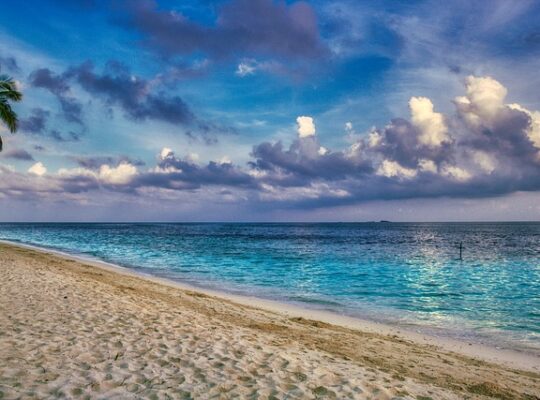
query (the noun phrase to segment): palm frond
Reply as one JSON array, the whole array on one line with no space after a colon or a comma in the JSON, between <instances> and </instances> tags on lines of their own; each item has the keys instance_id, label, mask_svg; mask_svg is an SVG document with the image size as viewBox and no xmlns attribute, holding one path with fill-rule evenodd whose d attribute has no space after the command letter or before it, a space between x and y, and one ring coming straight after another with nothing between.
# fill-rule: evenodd
<instances>
[{"instance_id":1,"label":"palm frond","mask_svg":"<svg viewBox=\"0 0 540 400\"><path fill-rule=\"evenodd\" d=\"M18 124L18 119L16 114L13 110L8 102L4 99L0 97L0 119L8 126L9 130L13 133L17 130Z\"/></svg>"},{"instance_id":2,"label":"palm frond","mask_svg":"<svg viewBox=\"0 0 540 400\"><path fill-rule=\"evenodd\" d=\"M22 94L17 88L15 81L11 78L5 75L0 75L0 97L10 99L8 100L19 102L22 98Z\"/></svg>"},{"instance_id":3,"label":"palm frond","mask_svg":"<svg viewBox=\"0 0 540 400\"><path fill-rule=\"evenodd\" d=\"M11 78L5 75L0 75L0 121L4 122L12 133L16 132L18 125L18 120L17 115L10 105L9 101L17 102L22 99L22 93L17 88L16 82ZM0 151L2 151L3 145L2 140L0 136Z\"/></svg>"}]
</instances>

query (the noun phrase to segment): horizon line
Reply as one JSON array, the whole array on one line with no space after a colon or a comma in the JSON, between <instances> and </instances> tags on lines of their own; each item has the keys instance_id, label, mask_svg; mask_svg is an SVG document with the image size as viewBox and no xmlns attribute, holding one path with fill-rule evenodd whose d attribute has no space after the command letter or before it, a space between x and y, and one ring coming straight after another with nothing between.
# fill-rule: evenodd
<instances>
[{"instance_id":1,"label":"horizon line","mask_svg":"<svg viewBox=\"0 0 540 400\"><path fill-rule=\"evenodd\" d=\"M474 220L442 221L413 221L383 220L349 221L0 221L0 225L5 224L365 224L372 223L383 224L388 223L403 224L407 223L411 224L420 223L540 223L540 220L486 220L482 221Z\"/></svg>"}]
</instances>

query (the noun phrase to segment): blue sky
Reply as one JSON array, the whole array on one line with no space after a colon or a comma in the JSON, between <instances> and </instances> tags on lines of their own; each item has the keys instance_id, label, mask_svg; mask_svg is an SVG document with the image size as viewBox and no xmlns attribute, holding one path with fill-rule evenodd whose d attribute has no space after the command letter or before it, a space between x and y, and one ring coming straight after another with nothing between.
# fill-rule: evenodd
<instances>
[{"instance_id":1,"label":"blue sky","mask_svg":"<svg viewBox=\"0 0 540 400\"><path fill-rule=\"evenodd\" d=\"M7 0L0 16L0 70L17 80L25 99L15 107L20 117L20 131L14 136L1 129L5 145L0 158L0 219L7 220L271 221L460 220L538 220L540 216L540 77L537 72L540 66L540 4L536 1L495 0L490 2L448 1L443 8L438 1L286 1L260 0L193 1Z\"/></svg>"}]
</instances>

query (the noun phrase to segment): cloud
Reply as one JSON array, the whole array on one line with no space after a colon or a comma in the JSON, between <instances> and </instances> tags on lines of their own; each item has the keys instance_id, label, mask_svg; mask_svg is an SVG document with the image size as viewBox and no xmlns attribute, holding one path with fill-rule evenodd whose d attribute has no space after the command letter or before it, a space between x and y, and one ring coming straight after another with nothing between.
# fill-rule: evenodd
<instances>
[{"instance_id":1,"label":"cloud","mask_svg":"<svg viewBox=\"0 0 540 400\"><path fill-rule=\"evenodd\" d=\"M418 163L418 168L420 172L427 172L431 173L436 174L438 170L437 166L433 160L424 159L420 159Z\"/></svg>"},{"instance_id":2,"label":"cloud","mask_svg":"<svg viewBox=\"0 0 540 400\"><path fill-rule=\"evenodd\" d=\"M216 20L210 24L202 24L177 11L161 10L155 1L140 0L130 3L124 10L126 14L118 17L117 21L122 26L134 29L142 34L144 45L167 58L188 56L202 53L214 59L225 59L239 56L243 58L258 56L273 59L286 59L292 62L317 59L325 56L329 52L320 37L316 15L310 5L299 1L288 4L280 1L266 0L233 0L218 6ZM238 69L244 73L250 70L243 66Z\"/></svg>"},{"instance_id":3,"label":"cloud","mask_svg":"<svg viewBox=\"0 0 540 400\"><path fill-rule=\"evenodd\" d=\"M305 72L304 68L294 66L290 64L286 65L284 63L274 60L264 60L262 61L251 58L244 58L237 66L235 74L240 77L244 77L253 75L260 71L266 72L275 75L287 76L293 78L300 77Z\"/></svg>"},{"instance_id":4,"label":"cloud","mask_svg":"<svg viewBox=\"0 0 540 400\"><path fill-rule=\"evenodd\" d=\"M490 77L479 77L469 76L466 80L466 96L457 97L455 100L458 110L464 118L470 125L480 127L483 122L494 119L504 105L504 100L507 94L507 89L501 83Z\"/></svg>"},{"instance_id":5,"label":"cloud","mask_svg":"<svg viewBox=\"0 0 540 400\"><path fill-rule=\"evenodd\" d=\"M333 150L321 144L311 117L299 120L297 125L308 132L296 135L291 131L292 144L285 146L282 141L260 143L253 147L250 161L242 167L227 159L203 162L193 155L178 157L171 148L163 148L156 158L156 164L145 168L124 157L90 157L75 159L80 167L48 173L42 163L35 163L26 175L4 167L0 168L1 175L0 193L9 196L72 196L99 190L139 197L149 196L172 199L184 192L190 192L195 200L207 196L217 196L224 201L248 201L252 206L273 207L321 208L336 205L354 204L372 200L382 200L439 197L470 198L497 196L522 191L540 191L540 150L534 140L537 128L536 113L521 105L505 103L506 88L493 79L469 77L465 82L465 96L455 99L456 115L443 115L435 112L431 100L423 98L411 100L411 119L395 118L382 128L375 128L340 150ZM429 132L430 140L422 139Z\"/></svg>"},{"instance_id":6,"label":"cloud","mask_svg":"<svg viewBox=\"0 0 540 400\"><path fill-rule=\"evenodd\" d=\"M154 93L150 81L137 77L131 73L125 65L117 62L109 62L102 74L95 73L93 63L87 62L77 67L71 68L66 74L72 77L90 94L101 96L108 106L119 105L124 112L125 116L133 120L140 121L149 119L162 121L174 124L188 124L194 121L195 117L185 102L179 96L170 96L162 92Z\"/></svg>"},{"instance_id":7,"label":"cloud","mask_svg":"<svg viewBox=\"0 0 540 400\"><path fill-rule=\"evenodd\" d=\"M472 153L472 157L475 163L479 165L483 170L489 174L490 174L495 170L497 165L495 160L492 156L485 152L479 151L475 151Z\"/></svg>"},{"instance_id":8,"label":"cloud","mask_svg":"<svg viewBox=\"0 0 540 400\"><path fill-rule=\"evenodd\" d=\"M20 120L19 127L21 131L25 131L32 134L43 134L46 127L47 121L50 114L49 112L43 109L39 108L33 108L29 116Z\"/></svg>"},{"instance_id":9,"label":"cloud","mask_svg":"<svg viewBox=\"0 0 540 400\"><path fill-rule=\"evenodd\" d=\"M252 153L254 159L250 164L259 180L267 184L282 186L301 186L308 185L314 180L339 180L351 177L361 178L372 172L372 167L370 161L363 158L361 153L354 147L345 151L330 151L326 149L321 151L322 147L315 136L296 139L289 148L285 149L281 142L273 143L265 142L254 146Z\"/></svg>"},{"instance_id":10,"label":"cloud","mask_svg":"<svg viewBox=\"0 0 540 400\"><path fill-rule=\"evenodd\" d=\"M43 176L47 171L46 167L44 166L42 162L37 162L28 169L28 171L31 175L32 174L39 176Z\"/></svg>"},{"instance_id":11,"label":"cloud","mask_svg":"<svg viewBox=\"0 0 540 400\"><path fill-rule=\"evenodd\" d=\"M245 62L245 61L238 64L236 72L235 72L238 76L243 77L250 75L252 75L255 73L256 67L253 63Z\"/></svg>"},{"instance_id":12,"label":"cloud","mask_svg":"<svg viewBox=\"0 0 540 400\"><path fill-rule=\"evenodd\" d=\"M81 167L92 170L97 170L103 165L118 165L122 163L127 163L134 166L143 166L145 165L144 161L138 159L134 159L128 156L123 155L121 156L81 156L73 157L74 161Z\"/></svg>"},{"instance_id":13,"label":"cloud","mask_svg":"<svg viewBox=\"0 0 540 400\"><path fill-rule=\"evenodd\" d=\"M431 147L439 147L445 142L449 141L448 130L442 114L434 112L433 104L430 99L423 97L412 97L409 102L409 105L411 113L411 120L414 126L418 128L420 132L418 139L421 144Z\"/></svg>"},{"instance_id":14,"label":"cloud","mask_svg":"<svg viewBox=\"0 0 540 400\"><path fill-rule=\"evenodd\" d=\"M170 156L173 157L174 155L174 153L172 149L165 147L161 149L160 156L161 160L163 160Z\"/></svg>"},{"instance_id":15,"label":"cloud","mask_svg":"<svg viewBox=\"0 0 540 400\"><path fill-rule=\"evenodd\" d=\"M401 165L407 168L415 168L422 159L426 159L431 160L438 164L444 161L451 161L453 148L451 142L441 142L436 146L432 146L432 142L427 142L423 140L425 133L421 130L410 121L400 118L395 118L383 128L375 129L369 134L366 146L371 154L378 154L386 159L396 161Z\"/></svg>"},{"instance_id":16,"label":"cloud","mask_svg":"<svg viewBox=\"0 0 540 400\"><path fill-rule=\"evenodd\" d=\"M315 125L312 117L306 116L300 116L296 118L297 126L297 131L300 138L310 137L315 135L316 131Z\"/></svg>"},{"instance_id":17,"label":"cloud","mask_svg":"<svg viewBox=\"0 0 540 400\"><path fill-rule=\"evenodd\" d=\"M162 82L161 76L157 81L143 79L132 74L128 67L121 63L114 61L110 61L101 74L94 71L93 63L87 62L77 67L70 68L65 74L74 79L90 94L101 97L107 106L118 106L124 111L124 115L128 118L137 121L149 120L166 122L175 125L183 125L191 128L185 132L188 136L195 138L198 134L208 143L212 143L216 140L208 135L217 132L226 132L230 129L218 126L211 122L198 119L181 97L167 94L164 90L156 90L155 86ZM192 128L196 131L194 135Z\"/></svg>"},{"instance_id":18,"label":"cloud","mask_svg":"<svg viewBox=\"0 0 540 400\"><path fill-rule=\"evenodd\" d=\"M47 89L52 93L56 95L63 95L69 91L70 87L66 76L57 75L47 68L41 68L36 70L35 70L30 74L29 79L31 84L36 87Z\"/></svg>"},{"instance_id":19,"label":"cloud","mask_svg":"<svg viewBox=\"0 0 540 400\"><path fill-rule=\"evenodd\" d=\"M65 135L56 129L47 130L47 122L50 115L49 111L39 108L33 108L30 115L20 120L19 127L22 132L33 135L46 137L52 139L57 142L79 141L81 134L73 131L68 131Z\"/></svg>"},{"instance_id":20,"label":"cloud","mask_svg":"<svg viewBox=\"0 0 540 400\"><path fill-rule=\"evenodd\" d=\"M455 100L457 116L448 116L435 112L432 100L414 96L409 103L411 114L410 120L395 118L383 128L374 128L367 136L359 137L344 151L331 151L320 145L313 129L308 129L309 135L302 135L286 150L281 143L263 143L254 147L252 155L256 159L250 163L261 186L267 193L276 193L282 188L279 200L284 202L288 192L293 203L319 205L338 204L375 199L392 199L441 196L462 197L492 196L522 190L540 190L540 159L535 139L538 131L536 112L515 104L505 104L506 88L490 77L468 77L465 82L466 96ZM324 188L318 201L314 200L315 187ZM346 134L352 130L352 124L346 124ZM303 191L307 197L301 201Z\"/></svg>"},{"instance_id":21,"label":"cloud","mask_svg":"<svg viewBox=\"0 0 540 400\"><path fill-rule=\"evenodd\" d=\"M196 157L191 155L179 159L171 149L165 148L160 152L160 156L156 167L139 177L136 183L141 186L148 187L160 187L170 189L180 189L182 190L198 188L205 185L212 185L240 187L254 187L255 183L253 177L230 162L223 162L211 161L204 165L199 165Z\"/></svg>"},{"instance_id":22,"label":"cloud","mask_svg":"<svg viewBox=\"0 0 540 400\"><path fill-rule=\"evenodd\" d=\"M99 178L105 183L115 185L120 185L128 183L136 176L138 172L136 167L126 162L122 162L116 167L111 167L107 165L102 165L99 170Z\"/></svg>"},{"instance_id":23,"label":"cloud","mask_svg":"<svg viewBox=\"0 0 540 400\"><path fill-rule=\"evenodd\" d=\"M66 135L62 134L59 130L53 129L48 132L48 136L58 142L67 142L80 141L82 135L73 131L68 131Z\"/></svg>"},{"instance_id":24,"label":"cloud","mask_svg":"<svg viewBox=\"0 0 540 400\"><path fill-rule=\"evenodd\" d=\"M526 114L529 118L529 126L527 129L527 133L529 138L533 144L536 148L540 149L540 111L530 111L523 107L518 104L512 104L506 105L511 109L520 111Z\"/></svg>"},{"instance_id":25,"label":"cloud","mask_svg":"<svg viewBox=\"0 0 540 400\"><path fill-rule=\"evenodd\" d=\"M211 121L206 121L196 117L184 100L180 96L168 94L168 86L179 78L175 75L180 73L176 67L149 79L144 79L133 74L127 66L122 63L112 60L107 63L101 73L96 71L94 66L90 61L77 66L69 68L61 74L57 74L45 68L37 69L30 74L30 81L33 86L47 89L59 99L63 112L64 117L69 121L82 123L80 118L82 109L80 103L69 96L72 84L76 83L92 96L101 99L109 109L112 116L113 107L120 108L126 118L136 121L144 121L148 120L165 122L175 125L181 125L187 128L184 133L194 139L202 138L208 145L216 142L214 133L227 133L234 132L233 128L220 126ZM70 130L67 135L60 134L57 130L53 130L50 135L59 141L78 140L81 134Z\"/></svg>"},{"instance_id":26,"label":"cloud","mask_svg":"<svg viewBox=\"0 0 540 400\"><path fill-rule=\"evenodd\" d=\"M471 173L465 169L458 166L453 165L449 165L443 164L441 168L441 174L444 176L454 180L461 181L466 181L472 178Z\"/></svg>"},{"instance_id":27,"label":"cloud","mask_svg":"<svg viewBox=\"0 0 540 400\"><path fill-rule=\"evenodd\" d=\"M454 101L459 116L464 127L469 133L465 141L469 147L491 154L497 158L520 160L522 164L527 162L535 166L540 156L540 120L538 111L531 111L518 104L504 104L507 90L502 84L490 77L479 77L469 76L466 80L466 95L457 97Z\"/></svg>"},{"instance_id":28,"label":"cloud","mask_svg":"<svg viewBox=\"0 0 540 400\"><path fill-rule=\"evenodd\" d=\"M384 176L390 178L402 178L409 179L414 178L417 174L417 170L401 166L398 162L394 161L387 160L383 160L376 171L377 175Z\"/></svg>"},{"instance_id":29,"label":"cloud","mask_svg":"<svg viewBox=\"0 0 540 400\"><path fill-rule=\"evenodd\" d=\"M79 101L70 96L70 87L68 79L69 77L64 74L62 75L57 75L47 68L40 68L32 72L29 77L30 84L35 87L42 88L47 90L56 96L60 104L64 117L67 121L83 125L82 118L82 106Z\"/></svg>"},{"instance_id":30,"label":"cloud","mask_svg":"<svg viewBox=\"0 0 540 400\"><path fill-rule=\"evenodd\" d=\"M15 58L13 57L6 57L0 56L0 71L5 68L6 69L11 72L15 73L20 72L20 68Z\"/></svg>"},{"instance_id":31,"label":"cloud","mask_svg":"<svg viewBox=\"0 0 540 400\"><path fill-rule=\"evenodd\" d=\"M34 159L32 155L27 151L23 149L11 149L1 154L6 158L7 158L24 161L34 161Z\"/></svg>"}]
</instances>

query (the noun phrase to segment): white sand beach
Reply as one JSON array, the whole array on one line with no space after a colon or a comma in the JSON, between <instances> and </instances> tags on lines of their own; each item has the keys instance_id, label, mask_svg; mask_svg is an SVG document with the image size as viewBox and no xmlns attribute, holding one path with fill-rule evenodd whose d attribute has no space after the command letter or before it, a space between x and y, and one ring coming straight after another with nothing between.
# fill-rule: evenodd
<instances>
[{"instance_id":1,"label":"white sand beach","mask_svg":"<svg viewBox=\"0 0 540 400\"><path fill-rule=\"evenodd\" d=\"M490 350L482 347L406 334L400 330L329 315L280 306L274 303L198 291L97 264L2 243L0 249L0 399L53 398L125 398L306 399L325 398L380 399L538 399L540 390L539 358L533 355Z\"/></svg>"}]
</instances>

